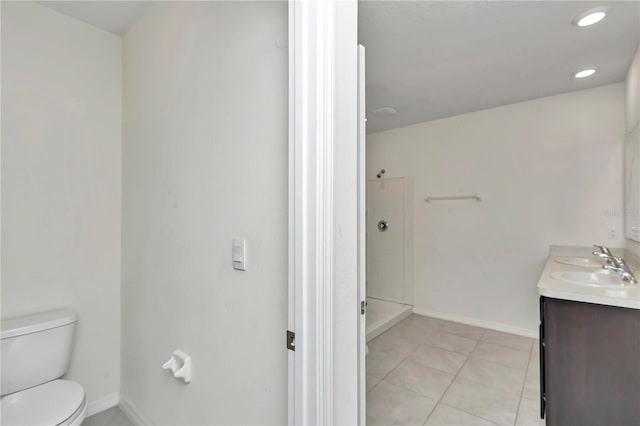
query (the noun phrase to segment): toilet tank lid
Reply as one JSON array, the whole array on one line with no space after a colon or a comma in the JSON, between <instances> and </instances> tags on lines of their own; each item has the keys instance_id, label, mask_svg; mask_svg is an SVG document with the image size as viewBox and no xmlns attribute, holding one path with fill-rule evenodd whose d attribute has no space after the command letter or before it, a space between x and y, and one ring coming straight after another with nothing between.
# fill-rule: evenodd
<instances>
[{"instance_id":1,"label":"toilet tank lid","mask_svg":"<svg viewBox=\"0 0 640 426\"><path fill-rule=\"evenodd\" d=\"M60 310L52 311L1 320L1 334L0 338L3 339L32 333L62 326L73 323L77 321L77 317L76 313L69 309L64 309Z\"/></svg>"}]
</instances>

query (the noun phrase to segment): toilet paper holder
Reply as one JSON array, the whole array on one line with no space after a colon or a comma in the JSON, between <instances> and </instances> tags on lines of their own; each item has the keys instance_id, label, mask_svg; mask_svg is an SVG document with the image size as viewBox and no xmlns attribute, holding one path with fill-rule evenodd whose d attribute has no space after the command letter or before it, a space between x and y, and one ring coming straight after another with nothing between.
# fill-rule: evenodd
<instances>
[{"instance_id":1,"label":"toilet paper holder","mask_svg":"<svg viewBox=\"0 0 640 426\"><path fill-rule=\"evenodd\" d=\"M162 365L162 368L170 370L173 374L175 378L182 378L188 384L191 380L191 357L183 351L179 350L175 350L170 358L167 362Z\"/></svg>"}]
</instances>

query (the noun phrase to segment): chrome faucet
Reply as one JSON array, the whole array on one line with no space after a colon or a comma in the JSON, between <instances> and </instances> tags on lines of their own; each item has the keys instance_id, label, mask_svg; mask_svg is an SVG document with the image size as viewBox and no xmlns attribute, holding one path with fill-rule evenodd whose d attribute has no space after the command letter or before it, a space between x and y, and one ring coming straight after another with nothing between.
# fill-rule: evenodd
<instances>
[{"instance_id":1,"label":"chrome faucet","mask_svg":"<svg viewBox=\"0 0 640 426\"><path fill-rule=\"evenodd\" d=\"M613 266L617 265L616 264L615 257L610 251L608 247L604 246L597 245L593 245L593 247L598 249L600 251L593 251L592 254L601 258L605 259L606 265Z\"/></svg>"},{"instance_id":2,"label":"chrome faucet","mask_svg":"<svg viewBox=\"0 0 640 426\"><path fill-rule=\"evenodd\" d=\"M638 282L631 269L622 258L613 256L614 265L607 264L603 265L603 269L612 271L618 273L623 281L623 285L628 284L634 284Z\"/></svg>"}]
</instances>

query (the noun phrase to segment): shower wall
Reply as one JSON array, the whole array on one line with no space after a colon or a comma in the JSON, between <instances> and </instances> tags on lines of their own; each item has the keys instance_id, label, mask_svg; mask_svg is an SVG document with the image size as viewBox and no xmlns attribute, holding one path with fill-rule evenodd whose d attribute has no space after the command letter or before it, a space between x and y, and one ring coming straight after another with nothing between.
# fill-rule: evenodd
<instances>
[{"instance_id":1,"label":"shower wall","mask_svg":"<svg viewBox=\"0 0 640 426\"><path fill-rule=\"evenodd\" d=\"M367 181L367 296L409 305L413 304L413 189L412 178L398 177L371 179Z\"/></svg>"},{"instance_id":2,"label":"shower wall","mask_svg":"<svg viewBox=\"0 0 640 426\"><path fill-rule=\"evenodd\" d=\"M124 38L123 244L122 402L148 424L200 425L225 424L287 424L287 351L282 339L287 326L288 98L287 2L220 2L158 2ZM160 367L177 348L192 355L194 377L189 385L179 381ZM248 239L248 269L242 272L232 268L232 239Z\"/></svg>"}]
</instances>

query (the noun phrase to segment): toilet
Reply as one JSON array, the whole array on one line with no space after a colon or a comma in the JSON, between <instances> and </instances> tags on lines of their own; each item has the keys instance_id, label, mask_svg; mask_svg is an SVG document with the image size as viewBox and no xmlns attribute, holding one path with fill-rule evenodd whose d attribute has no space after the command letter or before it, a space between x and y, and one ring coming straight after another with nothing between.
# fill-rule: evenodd
<instances>
[{"instance_id":1,"label":"toilet","mask_svg":"<svg viewBox=\"0 0 640 426\"><path fill-rule=\"evenodd\" d=\"M60 379L68 370L71 357L77 315L73 311L66 309L3 320L1 326L1 377L0 382L1 426L80 426L85 417L87 404L84 390L81 385L73 381Z\"/></svg>"}]
</instances>

